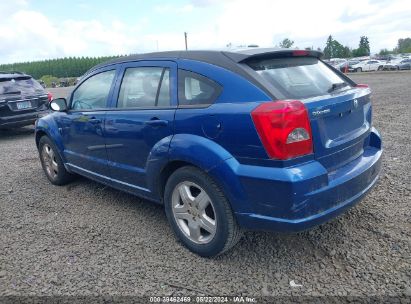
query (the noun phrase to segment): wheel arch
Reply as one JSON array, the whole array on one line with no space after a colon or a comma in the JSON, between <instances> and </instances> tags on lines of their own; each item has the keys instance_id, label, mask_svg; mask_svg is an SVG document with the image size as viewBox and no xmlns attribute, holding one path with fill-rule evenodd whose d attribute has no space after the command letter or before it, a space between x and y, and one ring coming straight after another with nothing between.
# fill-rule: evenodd
<instances>
[{"instance_id":1,"label":"wheel arch","mask_svg":"<svg viewBox=\"0 0 411 304\"><path fill-rule=\"evenodd\" d=\"M35 135L35 139L36 147L39 148L39 144L41 137L46 136L48 136L49 137L47 133L43 130L39 130L37 131L36 131Z\"/></svg>"},{"instance_id":2,"label":"wheel arch","mask_svg":"<svg viewBox=\"0 0 411 304\"><path fill-rule=\"evenodd\" d=\"M245 192L239 178L236 173L238 163L233 156L216 142L200 136L189 134L176 134L173 138L170 144L168 158L167 160L159 161L148 163L147 174L147 180L149 188L162 204L163 203L164 189L168 178L178 169L185 166L191 166L200 169L209 175L220 188L227 198L233 210L237 211L243 203L245 199Z\"/></svg>"},{"instance_id":3,"label":"wheel arch","mask_svg":"<svg viewBox=\"0 0 411 304\"><path fill-rule=\"evenodd\" d=\"M66 159L65 159L63 151L64 151L64 147L62 139L60 134L58 131L58 127L56 123L53 118L46 116L46 117L39 119L37 122L35 130L35 142L38 149L39 142L42 136L47 136L53 143L57 148L57 151L62 159L64 164L66 163Z\"/></svg>"},{"instance_id":4,"label":"wheel arch","mask_svg":"<svg viewBox=\"0 0 411 304\"><path fill-rule=\"evenodd\" d=\"M177 134L173 136L164 139L157 144L153 148L147 161L146 170L147 186L161 202L163 194L163 187L167 179L174 171L183 166L193 166L207 172L218 165L225 160L234 157L217 143L207 138L191 134Z\"/></svg>"},{"instance_id":5,"label":"wheel arch","mask_svg":"<svg viewBox=\"0 0 411 304\"><path fill-rule=\"evenodd\" d=\"M165 166L160 173L159 176L157 188L157 191L159 195L161 202L164 203L163 200L165 189L166 184L170 176L177 170L183 167L189 166L194 167L200 169L200 168L190 162L178 160L174 160L166 164Z\"/></svg>"}]
</instances>

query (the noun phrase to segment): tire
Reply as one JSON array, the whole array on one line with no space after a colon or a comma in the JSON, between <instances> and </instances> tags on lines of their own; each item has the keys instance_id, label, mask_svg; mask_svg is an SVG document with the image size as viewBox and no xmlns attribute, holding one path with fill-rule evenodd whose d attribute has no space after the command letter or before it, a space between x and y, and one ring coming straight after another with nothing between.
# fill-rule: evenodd
<instances>
[{"instance_id":1,"label":"tire","mask_svg":"<svg viewBox=\"0 0 411 304\"><path fill-rule=\"evenodd\" d=\"M378 71L379 71L383 70L383 66L379 66L377 70Z\"/></svg>"},{"instance_id":2,"label":"tire","mask_svg":"<svg viewBox=\"0 0 411 304\"><path fill-rule=\"evenodd\" d=\"M362 68L358 68L354 71L358 72L362 72Z\"/></svg>"},{"instance_id":3,"label":"tire","mask_svg":"<svg viewBox=\"0 0 411 304\"><path fill-rule=\"evenodd\" d=\"M203 257L210 257L219 255L225 252L231 248L241 239L242 231L238 225L232 211L228 201L219 187L211 177L204 172L194 167L188 166L176 170L169 178L166 184L164 196L165 213L177 239L187 248L191 251Z\"/></svg>"},{"instance_id":4,"label":"tire","mask_svg":"<svg viewBox=\"0 0 411 304\"><path fill-rule=\"evenodd\" d=\"M56 147L52 141L46 136L42 136L39 141L39 152L41 164L44 172L46 176L52 184L57 185L63 185L67 184L73 180L74 176L67 171L60 156Z\"/></svg>"}]
</instances>

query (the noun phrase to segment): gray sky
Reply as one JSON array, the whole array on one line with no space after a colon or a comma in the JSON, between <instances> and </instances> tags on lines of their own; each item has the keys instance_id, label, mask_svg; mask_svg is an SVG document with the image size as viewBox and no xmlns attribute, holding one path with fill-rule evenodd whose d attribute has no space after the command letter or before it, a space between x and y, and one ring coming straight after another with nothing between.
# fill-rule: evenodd
<instances>
[{"instance_id":1,"label":"gray sky","mask_svg":"<svg viewBox=\"0 0 411 304\"><path fill-rule=\"evenodd\" d=\"M295 46L302 48L310 46L323 48L329 33L342 44L356 49L361 35L368 36L373 54L383 48L393 49L396 45L399 38L411 37L411 0L347 0L343 1L331 0L292 1L262 0L200 0L148 1L126 0L109 1L101 0L72 0L68 1L44 0L15 0L0 2L0 63L7 63L73 56L100 56L180 49L184 48L184 30L189 33L189 49L207 49L224 48L229 42L233 45L257 44L263 47L274 46L287 37L295 41Z\"/></svg>"}]
</instances>

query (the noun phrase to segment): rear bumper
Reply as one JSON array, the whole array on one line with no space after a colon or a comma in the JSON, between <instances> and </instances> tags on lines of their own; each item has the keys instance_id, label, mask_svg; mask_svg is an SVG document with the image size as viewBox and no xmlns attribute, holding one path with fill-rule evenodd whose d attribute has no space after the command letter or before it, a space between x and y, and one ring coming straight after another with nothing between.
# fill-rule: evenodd
<instances>
[{"instance_id":1,"label":"rear bumper","mask_svg":"<svg viewBox=\"0 0 411 304\"><path fill-rule=\"evenodd\" d=\"M380 137L377 131L373 128L367 147L364 147L364 153L356 159L332 172L328 172L318 161L312 161L303 165L289 168L271 168L271 174L266 168L262 168L260 173L254 168L251 176L243 173L243 169L238 170L243 188L247 198L248 210L235 212L238 223L244 228L252 230L266 230L284 232L292 232L301 231L323 223L339 215L360 201L377 182L381 167L382 150Z\"/></svg>"},{"instance_id":2,"label":"rear bumper","mask_svg":"<svg viewBox=\"0 0 411 304\"><path fill-rule=\"evenodd\" d=\"M16 127L28 125L33 124L39 118L43 116L49 112L47 111L37 111L33 112L8 116L0 116L0 127Z\"/></svg>"}]
</instances>

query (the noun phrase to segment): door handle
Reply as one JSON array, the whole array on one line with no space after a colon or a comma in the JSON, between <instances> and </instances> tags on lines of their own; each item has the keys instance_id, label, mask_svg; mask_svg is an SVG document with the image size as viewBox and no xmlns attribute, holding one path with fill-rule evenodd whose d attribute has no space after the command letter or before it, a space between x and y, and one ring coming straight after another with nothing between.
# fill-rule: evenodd
<instances>
[{"instance_id":1,"label":"door handle","mask_svg":"<svg viewBox=\"0 0 411 304\"><path fill-rule=\"evenodd\" d=\"M167 126L169 122L168 120L162 120L156 117L153 118L147 121L145 121L145 124L155 127L160 126Z\"/></svg>"},{"instance_id":2,"label":"door handle","mask_svg":"<svg viewBox=\"0 0 411 304\"><path fill-rule=\"evenodd\" d=\"M92 117L87 121L93 124L100 124L102 121L103 120L93 117Z\"/></svg>"}]
</instances>

